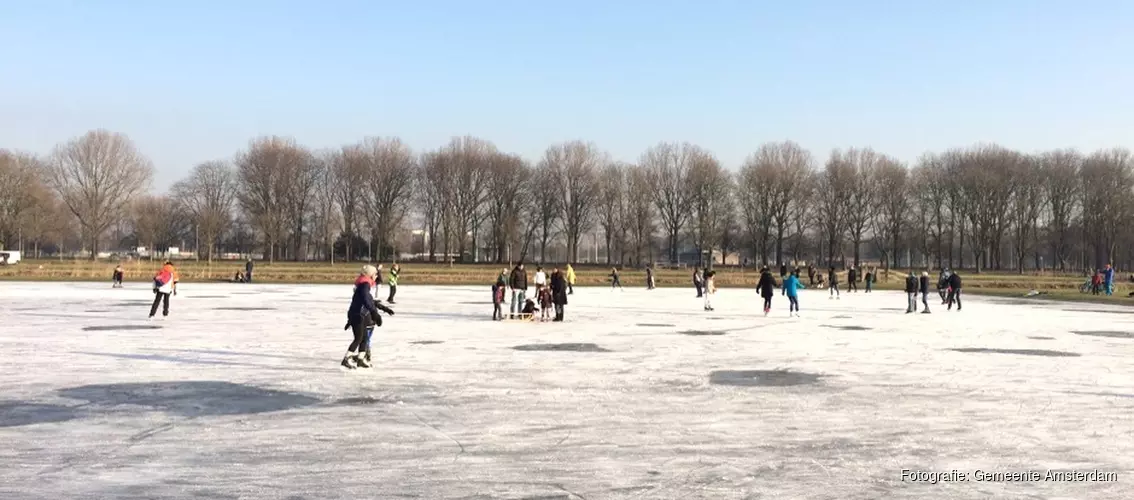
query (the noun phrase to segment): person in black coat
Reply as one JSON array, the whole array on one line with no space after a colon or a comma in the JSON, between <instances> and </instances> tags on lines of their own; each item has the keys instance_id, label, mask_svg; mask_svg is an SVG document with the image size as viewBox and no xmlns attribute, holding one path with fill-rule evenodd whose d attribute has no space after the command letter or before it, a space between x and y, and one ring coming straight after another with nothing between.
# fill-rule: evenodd
<instances>
[{"instance_id":1,"label":"person in black coat","mask_svg":"<svg viewBox=\"0 0 1134 500\"><path fill-rule=\"evenodd\" d=\"M929 273L924 271L923 272L919 280L919 289L924 307L922 313L925 314L930 314L930 309L928 305L929 279Z\"/></svg>"},{"instance_id":2,"label":"person in black coat","mask_svg":"<svg viewBox=\"0 0 1134 500\"><path fill-rule=\"evenodd\" d=\"M956 301L958 311L961 311L961 294L962 282L960 277L956 272L952 272L948 279L949 290L947 300L948 306L947 310L951 310L954 301Z\"/></svg>"},{"instance_id":3,"label":"person in black coat","mask_svg":"<svg viewBox=\"0 0 1134 500\"><path fill-rule=\"evenodd\" d=\"M829 268L828 279L828 284L830 292L829 297L833 296L837 299L839 296L839 290L838 285L839 285L837 272L833 266Z\"/></svg>"},{"instance_id":4,"label":"person in black coat","mask_svg":"<svg viewBox=\"0 0 1134 500\"><path fill-rule=\"evenodd\" d=\"M514 319L516 315L522 313L522 309L525 303L527 287L527 274L524 269L524 265L521 261L512 271L509 277L509 287L512 290L510 306L510 318Z\"/></svg>"},{"instance_id":5,"label":"person in black coat","mask_svg":"<svg viewBox=\"0 0 1134 500\"><path fill-rule=\"evenodd\" d=\"M905 282L905 291L907 295L908 302L906 314L909 314L917 311L917 303L918 281L914 273L911 271L908 275Z\"/></svg>"},{"instance_id":6,"label":"person in black coat","mask_svg":"<svg viewBox=\"0 0 1134 500\"><path fill-rule=\"evenodd\" d=\"M553 272L550 278L550 286L552 294L552 301L554 305L555 313L553 321L558 322L564 321L564 307L567 303L568 287L567 280L557 267Z\"/></svg>"},{"instance_id":7,"label":"person in black coat","mask_svg":"<svg viewBox=\"0 0 1134 500\"><path fill-rule=\"evenodd\" d=\"M249 258L245 266L245 283L252 283L253 274L254 266L253 259Z\"/></svg>"},{"instance_id":8,"label":"person in black coat","mask_svg":"<svg viewBox=\"0 0 1134 500\"><path fill-rule=\"evenodd\" d=\"M857 292L857 282L858 274L857 270L852 266L848 271L848 292Z\"/></svg>"},{"instance_id":9,"label":"person in black coat","mask_svg":"<svg viewBox=\"0 0 1134 500\"><path fill-rule=\"evenodd\" d=\"M360 275L356 281L353 295L347 314L347 324L344 329L352 330L353 339L341 363L342 366L349 369L370 367L370 355L369 336L375 326L382 326L381 317L377 311L381 310L390 315L394 315L394 311L383 305L375 302L372 292L377 274L376 267L369 265L364 265Z\"/></svg>"},{"instance_id":10,"label":"person in black coat","mask_svg":"<svg viewBox=\"0 0 1134 500\"><path fill-rule=\"evenodd\" d=\"M777 285L770 271L767 267L763 267L757 287L760 294L763 298L764 310L765 317L769 314L771 307L771 302L774 295L774 289Z\"/></svg>"}]
</instances>

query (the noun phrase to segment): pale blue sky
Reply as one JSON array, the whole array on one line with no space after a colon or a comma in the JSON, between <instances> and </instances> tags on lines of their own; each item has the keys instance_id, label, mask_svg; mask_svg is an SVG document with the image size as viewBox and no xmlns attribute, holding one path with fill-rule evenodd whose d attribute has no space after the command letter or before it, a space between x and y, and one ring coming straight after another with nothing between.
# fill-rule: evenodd
<instances>
[{"instance_id":1,"label":"pale blue sky","mask_svg":"<svg viewBox=\"0 0 1134 500\"><path fill-rule=\"evenodd\" d=\"M634 161L644 149L660 141L689 140L712 150L732 169L762 142L793 138L823 159L833 147L870 146L910 162L923 152L991 140L1027 151L1060 147L1134 147L1134 2L989 0L981 1L578 1L557 3L536 1L228 1L0 0L0 147L47 152L54 144L97 127L127 133L159 168L156 187L162 190L198 162L230 157L258 134L288 135L313 148L332 147L371 135L399 135L418 151L439 146L455 135L474 134L534 160L551 143L579 138L594 141L619 160Z\"/></svg>"}]
</instances>

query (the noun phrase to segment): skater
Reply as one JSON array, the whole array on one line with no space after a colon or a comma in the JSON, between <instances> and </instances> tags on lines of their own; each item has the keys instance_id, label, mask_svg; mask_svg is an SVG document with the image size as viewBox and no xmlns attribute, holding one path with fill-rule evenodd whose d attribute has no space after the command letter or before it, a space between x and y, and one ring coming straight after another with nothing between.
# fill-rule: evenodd
<instances>
[{"instance_id":1,"label":"skater","mask_svg":"<svg viewBox=\"0 0 1134 500\"><path fill-rule=\"evenodd\" d=\"M573 294L573 286L576 281L576 277L575 272L571 264L569 262L566 266L566 282L568 290L568 294Z\"/></svg>"},{"instance_id":2,"label":"skater","mask_svg":"<svg viewBox=\"0 0 1134 500\"><path fill-rule=\"evenodd\" d=\"M808 267L809 285L814 286L815 284L815 280L816 274L815 269L813 264L809 264Z\"/></svg>"},{"instance_id":3,"label":"skater","mask_svg":"<svg viewBox=\"0 0 1134 500\"><path fill-rule=\"evenodd\" d=\"M939 275L938 286L938 292L941 298L941 305L945 305L947 301L948 281L949 273L948 269L943 269Z\"/></svg>"},{"instance_id":4,"label":"skater","mask_svg":"<svg viewBox=\"0 0 1134 500\"><path fill-rule=\"evenodd\" d=\"M516 314L521 313L521 309L525 303L525 297L528 286L527 283L527 274L524 269L524 265L521 261L512 271L509 280L509 286L512 290L510 308L510 318L515 318Z\"/></svg>"},{"instance_id":5,"label":"skater","mask_svg":"<svg viewBox=\"0 0 1134 500\"><path fill-rule=\"evenodd\" d=\"M558 269L555 269L550 280L550 285L555 314L552 321L556 322L560 322L564 321L564 307L567 303L567 295L569 295L569 289L570 283Z\"/></svg>"},{"instance_id":6,"label":"skater","mask_svg":"<svg viewBox=\"0 0 1134 500\"><path fill-rule=\"evenodd\" d=\"M622 291L622 286L620 280L619 274L617 268L612 268L612 271L609 277L611 278L612 282L612 291L616 287Z\"/></svg>"},{"instance_id":7,"label":"skater","mask_svg":"<svg viewBox=\"0 0 1134 500\"><path fill-rule=\"evenodd\" d=\"M917 311L917 303L918 281L913 271L911 271L907 276L905 283L905 290L907 294L908 302L906 314L909 314Z\"/></svg>"},{"instance_id":8,"label":"skater","mask_svg":"<svg viewBox=\"0 0 1134 500\"><path fill-rule=\"evenodd\" d=\"M245 265L245 283L252 283L254 263L250 256Z\"/></svg>"},{"instance_id":9,"label":"skater","mask_svg":"<svg viewBox=\"0 0 1134 500\"><path fill-rule=\"evenodd\" d=\"M541 266L537 266L537 270L534 277L536 298L539 299L541 291L547 286L547 277Z\"/></svg>"},{"instance_id":10,"label":"skater","mask_svg":"<svg viewBox=\"0 0 1134 500\"><path fill-rule=\"evenodd\" d=\"M493 303L494 307L493 316L494 321L504 320L502 312L502 305L504 301L504 291L507 286L503 272L497 279L492 287Z\"/></svg>"},{"instance_id":11,"label":"skater","mask_svg":"<svg viewBox=\"0 0 1134 500\"><path fill-rule=\"evenodd\" d=\"M169 316L170 299L170 295L176 293L176 286L178 279L176 271L171 262L167 261L160 271L155 274L153 285L154 300L149 315L149 319L155 316L160 303L162 306L162 313L163 317Z\"/></svg>"},{"instance_id":12,"label":"skater","mask_svg":"<svg viewBox=\"0 0 1134 500\"><path fill-rule=\"evenodd\" d=\"M954 300L956 302L958 311L961 311L961 294L962 282L960 276L955 272L951 272L948 281L949 288L948 297L948 305L947 309L951 311Z\"/></svg>"},{"instance_id":13,"label":"skater","mask_svg":"<svg viewBox=\"0 0 1134 500\"><path fill-rule=\"evenodd\" d=\"M123 285L124 271L121 265L119 263L114 270L112 276L112 288L121 288Z\"/></svg>"},{"instance_id":14,"label":"skater","mask_svg":"<svg viewBox=\"0 0 1134 500\"><path fill-rule=\"evenodd\" d=\"M848 293L853 291L853 292L857 293L857 281L858 275L857 271L855 267L851 267L848 271Z\"/></svg>"},{"instance_id":15,"label":"skater","mask_svg":"<svg viewBox=\"0 0 1134 500\"><path fill-rule=\"evenodd\" d=\"M828 274L828 280L830 293L829 294L829 299L833 297L839 299L838 276L834 266L830 266Z\"/></svg>"},{"instance_id":16,"label":"skater","mask_svg":"<svg viewBox=\"0 0 1134 500\"><path fill-rule=\"evenodd\" d=\"M384 282L384 269L382 264L378 264L376 268L377 270L377 274L374 280L375 284L373 290L373 296L376 300L380 300L379 298L381 295L381 286Z\"/></svg>"},{"instance_id":17,"label":"skater","mask_svg":"<svg viewBox=\"0 0 1134 500\"><path fill-rule=\"evenodd\" d=\"M787 265L781 262L780 267L780 274L781 280L785 278L788 272Z\"/></svg>"},{"instance_id":18,"label":"skater","mask_svg":"<svg viewBox=\"0 0 1134 500\"><path fill-rule=\"evenodd\" d=\"M695 288L697 293L696 298L703 298L703 280L702 271L698 268L694 270L693 277L693 284Z\"/></svg>"},{"instance_id":19,"label":"skater","mask_svg":"<svg viewBox=\"0 0 1134 500\"><path fill-rule=\"evenodd\" d=\"M654 274L653 269L651 265L647 265L645 270L646 272L647 290L652 290L655 288L654 281Z\"/></svg>"},{"instance_id":20,"label":"skater","mask_svg":"<svg viewBox=\"0 0 1134 500\"><path fill-rule=\"evenodd\" d=\"M716 292L715 283L715 272L710 270L709 270L704 273L704 310L709 311L714 311L711 301L711 297Z\"/></svg>"},{"instance_id":21,"label":"skater","mask_svg":"<svg viewBox=\"0 0 1134 500\"><path fill-rule=\"evenodd\" d=\"M757 287L759 292L763 299L763 307L765 317L769 314L771 307L771 302L774 295L774 289L777 285L772 274L768 268L764 267L761 271L761 275Z\"/></svg>"},{"instance_id":22,"label":"skater","mask_svg":"<svg viewBox=\"0 0 1134 500\"><path fill-rule=\"evenodd\" d=\"M866 274L864 279L865 283L865 293L872 293L872 286L876 278L875 273L873 269L869 269Z\"/></svg>"},{"instance_id":23,"label":"skater","mask_svg":"<svg viewBox=\"0 0 1134 500\"><path fill-rule=\"evenodd\" d=\"M1107 264L1103 274L1103 278L1105 293L1108 296L1113 295L1114 289L1114 279L1115 271L1110 264Z\"/></svg>"},{"instance_id":24,"label":"skater","mask_svg":"<svg viewBox=\"0 0 1134 500\"><path fill-rule=\"evenodd\" d=\"M804 286L799 279L799 270L797 269L783 281L783 288L785 291L789 301L789 316L794 316L799 317L798 289L803 288Z\"/></svg>"},{"instance_id":25,"label":"skater","mask_svg":"<svg viewBox=\"0 0 1134 500\"><path fill-rule=\"evenodd\" d=\"M353 338L344 357L341 362L341 366L350 369L370 367L370 347L369 342L373 327L381 326L382 322L378 311L381 310L390 315L394 315L394 311L375 301L373 297L373 290L378 273L374 266L364 265L359 276L354 283L354 290L348 312L347 324L345 328L352 331Z\"/></svg>"},{"instance_id":26,"label":"skater","mask_svg":"<svg viewBox=\"0 0 1134 500\"><path fill-rule=\"evenodd\" d=\"M390 269L388 282L390 291L388 295L387 302L390 304L395 304L394 298L395 298L400 270L400 265L395 263Z\"/></svg>"},{"instance_id":27,"label":"skater","mask_svg":"<svg viewBox=\"0 0 1134 500\"><path fill-rule=\"evenodd\" d=\"M542 286L537 293L539 304L540 309L541 307L541 321L547 321L551 312L552 304L552 292L549 286Z\"/></svg>"},{"instance_id":28,"label":"skater","mask_svg":"<svg viewBox=\"0 0 1134 500\"><path fill-rule=\"evenodd\" d=\"M922 314L930 314L930 309L928 303L929 279L929 275L927 271L923 271L919 281L919 290L921 295L923 307Z\"/></svg>"}]
</instances>

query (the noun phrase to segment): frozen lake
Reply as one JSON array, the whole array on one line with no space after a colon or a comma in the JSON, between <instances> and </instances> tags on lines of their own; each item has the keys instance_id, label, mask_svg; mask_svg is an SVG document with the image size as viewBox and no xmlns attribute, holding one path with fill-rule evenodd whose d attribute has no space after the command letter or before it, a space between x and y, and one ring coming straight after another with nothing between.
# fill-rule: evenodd
<instances>
[{"instance_id":1,"label":"frozen lake","mask_svg":"<svg viewBox=\"0 0 1134 500\"><path fill-rule=\"evenodd\" d=\"M5 283L0 291L0 499L208 498L212 499L447 498L723 499L1130 498L1134 480L1134 309L965 297L965 311L948 313L931 298L932 315L906 315L904 293L845 294L836 302L819 290L802 292L803 318L788 318L786 297L775 296L772 316L764 317L754 290L720 290L709 313L690 289L576 289L564 323L491 322L490 288L400 287L396 315L374 334L375 369L348 373L337 366L350 339L343 327L351 286L293 286L184 283L167 320L146 320L151 294L146 285ZM1051 470L1116 472L1118 481L988 481L976 474ZM965 473L968 480L938 483L903 481L902 470Z\"/></svg>"}]
</instances>

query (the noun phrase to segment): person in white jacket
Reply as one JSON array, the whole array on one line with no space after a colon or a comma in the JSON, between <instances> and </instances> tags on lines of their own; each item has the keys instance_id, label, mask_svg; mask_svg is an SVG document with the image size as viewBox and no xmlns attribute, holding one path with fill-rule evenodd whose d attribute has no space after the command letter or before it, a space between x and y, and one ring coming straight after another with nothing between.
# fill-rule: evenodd
<instances>
[{"instance_id":1,"label":"person in white jacket","mask_svg":"<svg viewBox=\"0 0 1134 500\"><path fill-rule=\"evenodd\" d=\"M537 271L535 274L534 281L536 289L536 295L538 298L540 292L543 288L547 286L547 276L541 267L537 267Z\"/></svg>"},{"instance_id":2,"label":"person in white jacket","mask_svg":"<svg viewBox=\"0 0 1134 500\"><path fill-rule=\"evenodd\" d=\"M714 311L713 307L711 303L711 299L716 290L715 285L715 271L707 271L704 275L704 309L707 311Z\"/></svg>"}]
</instances>

